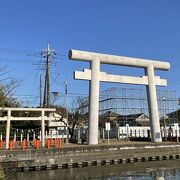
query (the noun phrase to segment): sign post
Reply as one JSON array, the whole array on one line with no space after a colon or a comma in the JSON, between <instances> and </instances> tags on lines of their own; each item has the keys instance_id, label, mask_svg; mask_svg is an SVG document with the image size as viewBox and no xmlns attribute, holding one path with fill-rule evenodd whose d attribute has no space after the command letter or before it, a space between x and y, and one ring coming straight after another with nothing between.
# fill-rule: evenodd
<instances>
[{"instance_id":1,"label":"sign post","mask_svg":"<svg viewBox=\"0 0 180 180\"><path fill-rule=\"evenodd\" d=\"M108 132L108 146L109 144L109 135L110 127L110 123L106 123L105 126L106 124L106 129Z\"/></svg>"}]
</instances>

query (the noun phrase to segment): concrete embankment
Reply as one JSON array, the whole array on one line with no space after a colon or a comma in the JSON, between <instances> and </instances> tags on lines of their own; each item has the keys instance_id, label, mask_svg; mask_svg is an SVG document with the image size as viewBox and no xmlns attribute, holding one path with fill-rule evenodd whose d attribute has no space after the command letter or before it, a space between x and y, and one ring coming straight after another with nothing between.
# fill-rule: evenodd
<instances>
[{"instance_id":1,"label":"concrete embankment","mask_svg":"<svg viewBox=\"0 0 180 180\"><path fill-rule=\"evenodd\" d=\"M60 148L44 149L34 150L36 149L19 150L15 149L11 151L5 150L0 150L0 165L5 169L15 171L23 171L40 170L62 168L70 168L77 167L94 166L112 164L117 164L137 162L148 161L164 160L173 159L180 159L180 143L141 143L125 142L127 143L122 143L107 145L95 145L91 146L85 145L81 145L77 146L69 145L70 146Z\"/></svg>"}]
</instances>

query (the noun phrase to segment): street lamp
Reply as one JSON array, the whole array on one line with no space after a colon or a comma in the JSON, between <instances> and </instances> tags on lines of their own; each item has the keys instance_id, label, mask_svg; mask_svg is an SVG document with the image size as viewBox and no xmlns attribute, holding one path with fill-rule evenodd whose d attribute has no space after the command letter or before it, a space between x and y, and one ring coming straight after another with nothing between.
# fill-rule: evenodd
<instances>
[{"instance_id":1,"label":"street lamp","mask_svg":"<svg viewBox=\"0 0 180 180\"><path fill-rule=\"evenodd\" d=\"M165 114L165 102L166 98L164 97L162 98L163 104L163 108L164 116L163 121L164 119L164 136L166 142L167 140L166 127L165 116L166 112Z\"/></svg>"}]
</instances>

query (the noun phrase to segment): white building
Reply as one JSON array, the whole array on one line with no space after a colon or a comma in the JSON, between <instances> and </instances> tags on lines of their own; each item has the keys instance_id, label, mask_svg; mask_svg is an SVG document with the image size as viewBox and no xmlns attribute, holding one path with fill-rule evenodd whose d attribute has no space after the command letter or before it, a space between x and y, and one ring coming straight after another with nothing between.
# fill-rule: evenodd
<instances>
[{"instance_id":1,"label":"white building","mask_svg":"<svg viewBox=\"0 0 180 180\"><path fill-rule=\"evenodd\" d=\"M50 117L54 117L52 119L54 120L49 120L48 123L49 131L48 138L67 138L66 131L68 126L67 121L67 119L58 114L54 112L50 114Z\"/></svg>"}]
</instances>

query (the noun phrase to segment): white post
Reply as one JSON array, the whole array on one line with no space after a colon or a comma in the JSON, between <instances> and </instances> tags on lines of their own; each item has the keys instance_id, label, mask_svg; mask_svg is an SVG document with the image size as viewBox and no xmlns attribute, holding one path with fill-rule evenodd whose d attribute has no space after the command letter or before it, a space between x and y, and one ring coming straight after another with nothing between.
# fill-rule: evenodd
<instances>
[{"instance_id":1,"label":"white post","mask_svg":"<svg viewBox=\"0 0 180 180\"><path fill-rule=\"evenodd\" d=\"M21 135L20 139L21 143L23 139L23 131L21 131Z\"/></svg>"},{"instance_id":2,"label":"white post","mask_svg":"<svg viewBox=\"0 0 180 180\"><path fill-rule=\"evenodd\" d=\"M81 144L81 132L79 127L77 130L77 144Z\"/></svg>"},{"instance_id":3,"label":"white post","mask_svg":"<svg viewBox=\"0 0 180 180\"><path fill-rule=\"evenodd\" d=\"M39 140L42 141L42 133L43 132L39 131Z\"/></svg>"},{"instance_id":4,"label":"white post","mask_svg":"<svg viewBox=\"0 0 180 180\"><path fill-rule=\"evenodd\" d=\"M9 145L10 131L10 120L11 114L11 110L8 110L7 115L7 119L6 132L6 149L9 149Z\"/></svg>"},{"instance_id":5,"label":"white post","mask_svg":"<svg viewBox=\"0 0 180 180\"><path fill-rule=\"evenodd\" d=\"M100 132L101 134L99 127L98 129L98 142L100 139Z\"/></svg>"},{"instance_id":6,"label":"white post","mask_svg":"<svg viewBox=\"0 0 180 180\"><path fill-rule=\"evenodd\" d=\"M48 136L48 133L46 129L45 133L45 137L47 140Z\"/></svg>"},{"instance_id":7,"label":"white post","mask_svg":"<svg viewBox=\"0 0 180 180\"><path fill-rule=\"evenodd\" d=\"M46 146L45 145L45 125L44 114L44 110L42 110L41 113L41 119L42 117L41 122L42 120L41 127L41 135L42 147Z\"/></svg>"},{"instance_id":8,"label":"white post","mask_svg":"<svg viewBox=\"0 0 180 180\"><path fill-rule=\"evenodd\" d=\"M86 141L87 143L89 138L88 137L88 131L90 130L86 129Z\"/></svg>"},{"instance_id":9,"label":"white post","mask_svg":"<svg viewBox=\"0 0 180 180\"><path fill-rule=\"evenodd\" d=\"M33 140L35 140L35 131L33 131Z\"/></svg>"},{"instance_id":10,"label":"white post","mask_svg":"<svg viewBox=\"0 0 180 180\"><path fill-rule=\"evenodd\" d=\"M105 132L103 127L103 133L102 131L103 139L105 139Z\"/></svg>"},{"instance_id":11,"label":"white post","mask_svg":"<svg viewBox=\"0 0 180 180\"><path fill-rule=\"evenodd\" d=\"M108 146L109 144L109 129L108 131Z\"/></svg>"},{"instance_id":12,"label":"white post","mask_svg":"<svg viewBox=\"0 0 180 180\"><path fill-rule=\"evenodd\" d=\"M90 97L89 114L89 128L88 135L89 139L88 140L88 144L98 144L98 126L99 102L99 77L100 67L100 63L99 59L94 59L91 63L91 75L90 92Z\"/></svg>"},{"instance_id":13,"label":"white post","mask_svg":"<svg viewBox=\"0 0 180 180\"><path fill-rule=\"evenodd\" d=\"M14 132L14 142L16 142L16 132Z\"/></svg>"},{"instance_id":14,"label":"white post","mask_svg":"<svg viewBox=\"0 0 180 180\"><path fill-rule=\"evenodd\" d=\"M176 142L179 142L178 133L178 127L176 130Z\"/></svg>"},{"instance_id":15,"label":"white post","mask_svg":"<svg viewBox=\"0 0 180 180\"><path fill-rule=\"evenodd\" d=\"M27 141L28 147L30 143L29 142L29 129L27 132Z\"/></svg>"},{"instance_id":16,"label":"white post","mask_svg":"<svg viewBox=\"0 0 180 180\"><path fill-rule=\"evenodd\" d=\"M156 90L154 75L154 68L153 64L150 64L147 69L148 81L148 97L149 111L151 122L151 127L152 141L155 142L162 142L162 140L160 130L159 116L158 109L157 99Z\"/></svg>"},{"instance_id":17,"label":"white post","mask_svg":"<svg viewBox=\"0 0 180 180\"><path fill-rule=\"evenodd\" d=\"M0 135L0 138L1 142L3 138L2 139L3 135L2 137L2 131Z\"/></svg>"},{"instance_id":18,"label":"white post","mask_svg":"<svg viewBox=\"0 0 180 180\"><path fill-rule=\"evenodd\" d=\"M68 145L69 141L69 130L67 125L66 128L66 141L65 141Z\"/></svg>"},{"instance_id":19,"label":"white post","mask_svg":"<svg viewBox=\"0 0 180 180\"><path fill-rule=\"evenodd\" d=\"M120 139L120 129L119 126L117 132L118 130L117 134L118 132L117 136L118 140Z\"/></svg>"}]
</instances>

